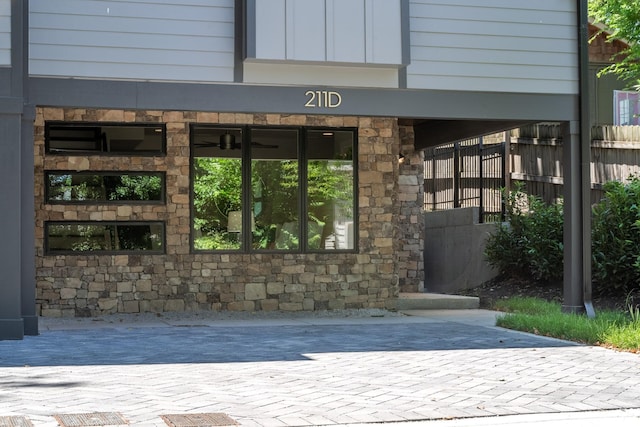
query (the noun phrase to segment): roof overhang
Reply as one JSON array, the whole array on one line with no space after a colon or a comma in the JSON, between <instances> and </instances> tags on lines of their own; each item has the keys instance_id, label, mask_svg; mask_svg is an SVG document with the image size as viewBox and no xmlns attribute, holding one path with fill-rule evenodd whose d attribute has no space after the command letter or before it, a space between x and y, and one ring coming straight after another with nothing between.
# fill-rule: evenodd
<instances>
[{"instance_id":1,"label":"roof overhang","mask_svg":"<svg viewBox=\"0 0 640 427\"><path fill-rule=\"evenodd\" d=\"M501 132L520 127L529 124L537 123L537 121L513 120L436 120L419 120L407 121L401 120L400 124L414 125L415 150L421 150L430 147L439 145L473 138L489 134Z\"/></svg>"}]
</instances>

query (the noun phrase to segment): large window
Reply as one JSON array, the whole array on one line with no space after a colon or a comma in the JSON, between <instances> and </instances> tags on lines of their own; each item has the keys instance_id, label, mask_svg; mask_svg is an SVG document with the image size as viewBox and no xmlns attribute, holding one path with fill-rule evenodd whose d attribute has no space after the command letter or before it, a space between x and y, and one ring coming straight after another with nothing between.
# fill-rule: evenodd
<instances>
[{"instance_id":1,"label":"large window","mask_svg":"<svg viewBox=\"0 0 640 427\"><path fill-rule=\"evenodd\" d=\"M351 250L355 249L355 222L356 180L355 150L356 132L352 129L229 127L193 125L191 133L193 209L192 238L194 250L203 251L229 250L236 251L289 251L293 252Z\"/></svg>"},{"instance_id":2,"label":"large window","mask_svg":"<svg viewBox=\"0 0 640 427\"><path fill-rule=\"evenodd\" d=\"M622 91L614 90L614 125L618 126L631 125L640 125L640 94L636 91Z\"/></svg>"}]
</instances>

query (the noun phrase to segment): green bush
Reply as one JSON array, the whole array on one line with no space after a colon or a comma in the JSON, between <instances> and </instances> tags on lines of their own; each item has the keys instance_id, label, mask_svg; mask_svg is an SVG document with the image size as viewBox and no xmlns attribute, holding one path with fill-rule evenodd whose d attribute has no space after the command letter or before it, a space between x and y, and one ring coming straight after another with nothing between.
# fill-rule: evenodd
<instances>
[{"instance_id":1,"label":"green bush","mask_svg":"<svg viewBox=\"0 0 640 427\"><path fill-rule=\"evenodd\" d=\"M552 281L561 279L563 274L563 216L561 204L545 204L540 198L524 193L519 183L514 190L505 195L507 223L498 225L497 231L488 238L485 252L489 263L503 275L509 276L530 277L538 281ZM605 196L592 210L592 276L594 283L594 293L623 295L640 289L640 178L633 176L626 183L611 182L604 184Z\"/></svg>"},{"instance_id":2,"label":"green bush","mask_svg":"<svg viewBox=\"0 0 640 427\"><path fill-rule=\"evenodd\" d=\"M640 285L640 179L632 176L627 183L615 182L609 182L604 185L605 197L598 204L593 207L592 224L592 274L595 284L594 289L599 293L614 293L618 294L631 291Z\"/></svg>"},{"instance_id":3,"label":"green bush","mask_svg":"<svg viewBox=\"0 0 640 427\"><path fill-rule=\"evenodd\" d=\"M499 270L502 275L531 277L539 282L553 282L563 277L563 212L561 203L547 204L538 197L528 195L524 192L522 183L517 183L515 189L505 195L505 200L508 223L498 225L496 232L491 235L487 241L485 253L490 264Z\"/></svg>"}]
</instances>

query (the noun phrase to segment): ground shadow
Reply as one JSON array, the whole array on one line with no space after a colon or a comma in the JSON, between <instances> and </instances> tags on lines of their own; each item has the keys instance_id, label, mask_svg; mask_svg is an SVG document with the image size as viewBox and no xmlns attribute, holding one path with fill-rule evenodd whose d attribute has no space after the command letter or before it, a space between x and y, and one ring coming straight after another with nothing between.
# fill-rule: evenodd
<instances>
[{"instance_id":1,"label":"ground shadow","mask_svg":"<svg viewBox=\"0 0 640 427\"><path fill-rule=\"evenodd\" d=\"M54 366L201 363L225 363L308 360L307 355L318 353L389 351L423 351L477 349L555 347L575 345L571 343L506 330L449 322L432 322L430 323L343 325L259 326L222 328L202 326L188 327L88 329L44 332L38 337L27 337L21 341L0 341L0 366Z\"/></svg>"}]
</instances>

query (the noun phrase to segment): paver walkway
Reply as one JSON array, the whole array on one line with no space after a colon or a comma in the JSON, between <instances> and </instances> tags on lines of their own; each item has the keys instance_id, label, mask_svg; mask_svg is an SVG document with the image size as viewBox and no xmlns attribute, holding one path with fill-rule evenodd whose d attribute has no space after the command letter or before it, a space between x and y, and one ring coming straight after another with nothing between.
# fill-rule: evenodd
<instances>
[{"instance_id":1,"label":"paver walkway","mask_svg":"<svg viewBox=\"0 0 640 427\"><path fill-rule=\"evenodd\" d=\"M132 426L167 426L160 415L223 413L244 426L329 425L504 415L640 408L640 356L494 328L474 317L488 315L478 310L422 317L406 317L232 321L157 322L132 324L85 322L80 329L44 330L40 336L18 341L0 341L0 422L25 417L35 426L57 426L55 414L119 413Z\"/></svg>"}]
</instances>

